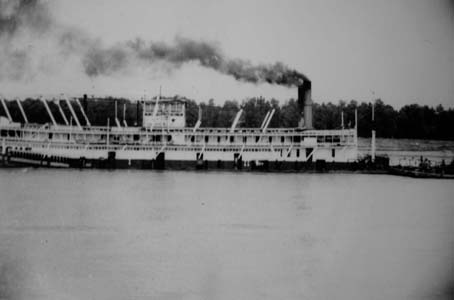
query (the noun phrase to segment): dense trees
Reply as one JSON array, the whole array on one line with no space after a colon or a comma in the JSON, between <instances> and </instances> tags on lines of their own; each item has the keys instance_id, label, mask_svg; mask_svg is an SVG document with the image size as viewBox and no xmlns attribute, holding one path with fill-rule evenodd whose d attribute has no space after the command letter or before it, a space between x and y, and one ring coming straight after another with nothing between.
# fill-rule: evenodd
<instances>
[{"instance_id":1,"label":"dense trees","mask_svg":"<svg viewBox=\"0 0 454 300\"><path fill-rule=\"evenodd\" d=\"M275 113L270 123L269 127L296 127L301 117L296 100L292 99L280 104L276 99L267 100L260 97L247 99L240 102L233 100L226 100L223 105L216 105L213 99L198 104L193 100L187 100L186 112L187 118L187 126L192 127L197 122L199 106L202 111L202 127L230 127L236 113L242 108L243 114L238 125L240 127L260 127L267 112L274 108ZM435 108L416 104L407 105L398 110L378 99L375 103L375 126L378 137L431 139L454 140L454 108L445 109L440 105ZM314 103L313 109L314 119L314 128L319 129L333 129L341 127L341 111L344 115L344 124L346 128L354 127L355 108L358 112L358 132L360 137L369 137L373 125L371 120L372 110L372 104L363 102L361 104L352 99L350 102L341 101L337 104L331 103ZM118 105L118 117L122 119L124 106L126 109L126 120L130 125L141 124L141 105L126 99L109 98L89 99L81 104L86 108L88 117L93 125L106 125L109 118L110 124L114 126L115 106L115 100ZM36 100L28 99L22 102L30 122L37 123L48 123L50 119L42 102ZM8 106L14 121L23 122L22 117L15 101L8 101ZM64 123L55 103L49 101L49 106L59 123ZM80 120L84 120L77 104L73 101L73 106ZM66 104L62 102L62 108L66 116L70 117L70 111ZM0 107L0 115L5 115L2 105Z\"/></svg>"}]
</instances>

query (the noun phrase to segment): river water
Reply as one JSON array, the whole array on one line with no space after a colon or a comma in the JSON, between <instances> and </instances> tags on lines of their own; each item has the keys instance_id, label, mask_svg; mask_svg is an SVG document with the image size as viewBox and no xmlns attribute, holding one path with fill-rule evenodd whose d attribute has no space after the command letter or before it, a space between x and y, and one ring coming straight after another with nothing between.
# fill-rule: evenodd
<instances>
[{"instance_id":1,"label":"river water","mask_svg":"<svg viewBox=\"0 0 454 300\"><path fill-rule=\"evenodd\" d=\"M384 175L332 174L280 174L217 172L94 171L30 169L0 169L0 299L267 299L451 299L454 293L454 181L413 179Z\"/></svg>"}]
</instances>

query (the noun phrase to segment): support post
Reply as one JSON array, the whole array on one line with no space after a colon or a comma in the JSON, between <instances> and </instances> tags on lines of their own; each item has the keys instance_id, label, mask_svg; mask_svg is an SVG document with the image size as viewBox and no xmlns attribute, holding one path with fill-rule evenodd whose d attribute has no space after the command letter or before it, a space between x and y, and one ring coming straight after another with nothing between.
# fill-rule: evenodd
<instances>
[{"instance_id":1,"label":"support post","mask_svg":"<svg viewBox=\"0 0 454 300\"><path fill-rule=\"evenodd\" d=\"M240 118L243 111L243 109L240 109L237 113L232 124L231 129L230 127L230 132L233 133L235 129Z\"/></svg>"},{"instance_id":2,"label":"support post","mask_svg":"<svg viewBox=\"0 0 454 300\"><path fill-rule=\"evenodd\" d=\"M126 103L124 103L123 108L123 123L125 127L128 127L128 125L126 121Z\"/></svg>"},{"instance_id":3,"label":"support post","mask_svg":"<svg viewBox=\"0 0 454 300\"><path fill-rule=\"evenodd\" d=\"M64 98L68 106L72 116L73 116L74 119L79 129L82 129L82 127L76 114L75 113L75 112L68 98L65 96Z\"/></svg>"},{"instance_id":4,"label":"support post","mask_svg":"<svg viewBox=\"0 0 454 300\"><path fill-rule=\"evenodd\" d=\"M372 103L372 132L371 149L371 161L374 162L375 162L375 149L376 151L375 137L376 133L375 129L375 125L374 108L374 103Z\"/></svg>"},{"instance_id":5,"label":"support post","mask_svg":"<svg viewBox=\"0 0 454 300\"><path fill-rule=\"evenodd\" d=\"M198 119L193 129L193 133L194 132L200 127L202 118L202 110L199 104L198 111Z\"/></svg>"},{"instance_id":6,"label":"support post","mask_svg":"<svg viewBox=\"0 0 454 300\"><path fill-rule=\"evenodd\" d=\"M110 118L107 118L107 130L106 141L106 145L109 146L110 130Z\"/></svg>"},{"instance_id":7,"label":"support post","mask_svg":"<svg viewBox=\"0 0 454 300\"><path fill-rule=\"evenodd\" d=\"M261 125L260 129L263 129L264 125L265 125L270 113L270 111L268 111L263 120Z\"/></svg>"},{"instance_id":8,"label":"support post","mask_svg":"<svg viewBox=\"0 0 454 300\"><path fill-rule=\"evenodd\" d=\"M58 126L52 113L49 106L48 105L47 101L42 97L40 97L41 101L43 102L46 109L49 115L54 126Z\"/></svg>"},{"instance_id":9,"label":"support post","mask_svg":"<svg viewBox=\"0 0 454 300\"><path fill-rule=\"evenodd\" d=\"M85 112L85 110L84 110L82 105L81 104L79 99L77 98L76 97L76 102L77 102L79 106L83 116L86 122L86 125L91 126L91 124Z\"/></svg>"},{"instance_id":10,"label":"support post","mask_svg":"<svg viewBox=\"0 0 454 300\"><path fill-rule=\"evenodd\" d=\"M6 102L4 98L1 98L1 101L6 114L9 121L12 122L13 122L13 121L8 108L6 104Z\"/></svg>"},{"instance_id":11,"label":"support post","mask_svg":"<svg viewBox=\"0 0 454 300\"><path fill-rule=\"evenodd\" d=\"M273 116L275 112L275 109L272 109L271 113L270 113L266 122L262 130L262 132L266 132L266 131Z\"/></svg>"},{"instance_id":12,"label":"support post","mask_svg":"<svg viewBox=\"0 0 454 300\"><path fill-rule=\"evenodd\" d=\"M21 100L18 98L16 98L16 100L22 115L25 123L27 124L28 123L28 119L23 108L22 103L21 105Z\"/></svg>"},{"instance_id":13,"label":"support post","mask_svg":"<svg viewBox=\"0 0 454 300\"><path fill-rule=\"evenodd\" d=\"M355 144L357 148L358 144L358 139L357 141L358 137L358 117L357 108L355 108Z\"/></svg>"},{"instance_id":14,"label":"support post","mask_svg":"<svg viewBox=\"0 0 454 300\"><path fill-rule=\"evenodd\" d=\"M341 112L341 125L342 131L344 128L344 115L342 110Z\"/></svg>"},{"instance_id":15,"label":"support post","mask_svg":"<svg viewBox=\"0 0 454 300\"><path fill-rule=\"evenodd\" d=\"M117 127L121 128L121 126L120 122L118 118L118 114L117 101L115 101L115 122L117 126Z\"/></svg>"},{"instance_id":16,"label":"support post","mask_svg":"<svg viewBox=\"0 0 454 300\"><path fill-rule=\"evenodd\" d=\"M67 119L66 115L65 115L63 110L60 104L60 100L57 100L56 103L59 109L59 111L66 125L69 125L68 119Z\"/></svg>"},{"instance_id":17,"label":"support post","mask_svg":"<svg viewBox=\"0 0 454 300\"><path fill-rule=\"evenodd\" d=\"M150 131L152 131L154 126L155 121L158 110L160 97L160 94L159 95L158 97L157 97L153 111L152 117L152 121L150 129ZM161 93L161 87L160 89L160 93ZM145 112L145 108L143 111ZM144 104L145 106L145 101Z\"/></svg>"}]
</instances>

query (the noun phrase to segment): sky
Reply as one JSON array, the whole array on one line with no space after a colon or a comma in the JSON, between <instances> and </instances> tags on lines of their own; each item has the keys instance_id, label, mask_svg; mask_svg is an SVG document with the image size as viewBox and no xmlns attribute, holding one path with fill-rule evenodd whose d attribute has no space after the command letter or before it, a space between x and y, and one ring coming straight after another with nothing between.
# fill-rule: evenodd
<instances>
[{"instance_id":1,"label":"sky","mask_svg":"<svg viewBox=\"0 0 454 300\"><path fill-rule=\"evenodd\" d=\"M270 65L279 62L306 75L312 82L312 96L315 102L336 102L341 99L345 100L370 101L379 98L397 108L412 103L434 106L441 104L446 107L454 107L454 1L440 0L390 0L380 1L358 0L329 1L213 0L176 1L136 0L123 1L111 0L43 0L55 21L52 25L53 31L63 28L70 28L93 40L101 47L107 48L139 38L146 42L150 41L172 45L178 37L215 44L226 57L256 64ZM297 96L296 88L274 84L237 81L234 77L203 67L196 61L179 64L170 68L144 62L106 74L87 76L81 56L74 54L62 56L49 32L41 33L32 32L15 39L8 49L27 49L34 62L26 76L15 78L4 76L0 79L0 93L7 97L66 94L76 96L84 93L97 96L122 96L135 99L145 95L149 97L158 94L160 86L164 95L182 95L200 102L212 98L220 104L228 100L260 96L284 101Z\"/></svg>"}]
</instances>

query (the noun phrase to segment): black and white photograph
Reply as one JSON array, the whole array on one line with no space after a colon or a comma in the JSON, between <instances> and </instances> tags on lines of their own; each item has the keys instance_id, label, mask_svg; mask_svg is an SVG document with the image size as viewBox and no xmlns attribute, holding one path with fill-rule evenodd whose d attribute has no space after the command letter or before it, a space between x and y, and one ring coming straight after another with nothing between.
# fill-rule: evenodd
<instances>
[{"instance_id":1,"label":"black and white photograph","mask_svg":"<svg viewBox=\"0 0 454 300\"><path fill-rule=\"evenodd\" d=\"M84 299L129 300L192 300L339 299L454 300L454 1L450 0L94 0L0 0L0 300L75 300Z\"/></svg>"}]
</instances>

